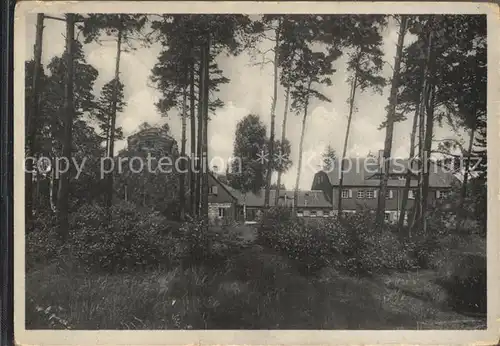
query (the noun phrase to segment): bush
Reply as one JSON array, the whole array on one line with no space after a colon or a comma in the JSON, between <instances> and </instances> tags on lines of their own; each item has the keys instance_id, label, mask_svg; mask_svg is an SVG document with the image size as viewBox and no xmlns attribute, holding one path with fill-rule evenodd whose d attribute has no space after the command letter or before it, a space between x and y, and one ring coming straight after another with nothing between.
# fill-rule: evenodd
<instances>
[{"instance_id":1,"label":"bush","mask_svg":"<svg viewBox=\"0 0 500 346\"><path fill-rule=\"evenodd\" d=\"M217 226L207 227L203 220L197 219L183 223L176 234L176 238L180 244L181 252L181 260L184 265L189 266L202 263L207 264L220 264L229 256L233 253L239 251L244 245L236 234L234 234L229 230L227 225L221 227Z\"/></svg>"},{"instance_id":2,"label":"bush","mask_svg":"<svg viewBox=\"0 0 500 346\"><path fill-rule=\"evenodd\" d=\"M67 245L71 250L71 255L85 268L91 270L101 270L114 272L161 265L167 265L176 260L179 249L171 233L165 231L166 225L165 218L156 212L138 211L133 204L121 203L114 206L112 210L113 223L108 226L106 210L98 205L85 205L72 215L70 237Z\"/></svg>"},{"instance_id":3,"label":"bush","mask_svg":"<svg viewBox=\"0 0 500 346\"><path fill-rule=\"evenodd\" d=\"M411 256L413 249L412 244L402 241L389 229L384 229L382 233L376 235L373 228L374 214L367 212L362 212L345 216L340 223L336 217L322 219L315 222L305 222L299 218L289 217L285 210L272 209L264 215L259 230L259 236L261 240L265 239L265 245L281 252L291 259L297 262L298 266L306 273L311 274L326 266L333 266L339 269L358 274L369 274L391 270L408 270L416 267L416 260Z\"/></svg>"},{"instance_id":4,"label":"bush","mask_svg":"<svg viewBox=\"0 0 500 346\"><path fill-rule=\"evenodd\" d=\"M31 225L26 230L25 255L26 269L30 270L37 264L46 264L48 263L59 255L61 249L58 245L56 231L56 219L53 212L47 212L36 215Z\"/></svg>"}]
</instances>

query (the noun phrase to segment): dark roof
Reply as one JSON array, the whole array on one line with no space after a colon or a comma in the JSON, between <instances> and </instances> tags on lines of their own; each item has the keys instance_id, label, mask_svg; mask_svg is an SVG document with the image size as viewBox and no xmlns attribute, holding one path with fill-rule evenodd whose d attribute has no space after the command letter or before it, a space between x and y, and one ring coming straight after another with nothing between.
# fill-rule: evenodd
<instances>
[{"instance_id":1,"label":"dark roof","mask_svg":"<svg viewBox=\"0 0 500 346\"><path fill-rule=\"evenodd\" d=\"M297 207L306 207L331 208L332 204L327 200L323 191L315 190L310 191L299 191L298 196ZM248 206L249 207L264 207L265 190L263 189L256 193L249 192L245 193L221 183L231 194L237 198L239 204ZM294 190L280 190L280 198L286 199L292 201L294 197ZM269 203L271 207L275 206L275 202L276 190L270 190L270 199Z\"/></svg>"},{"instance_id":2,"label":"dark roof","mask_svg":"<svg viewBox=\"0 0 500 346\"><path fill-rule=\"evenodd\" d=\"M140 129L133 133L128 136L127 138L131 138L143 136L155 136L159 138L166 139L173 141L175 141L175 139L166 131L160 128L155 127L151 127L151 128Z\"/></svg>"},{"instance_id":3,"label":"dark roof","mask_svg":"<svg viewBox=\"0 0 500 346\"><path fill-rule=\"evenodd\" d=\"M345 164L343 182L343 186L379 186L380 182L380 171L379 166L375 159L357 158L351 158L350 161L351 170L348 163ZM429 183L430 187L450 187L452 182L455 178L451 172L447 172L434 162L431 161L429 173ZM409 159L392 159L390 166L389 173L398 176L404 176L406 171L410 164ZM340 173L337 164L332 172L325 172L329 179L331 185L339 185ZM405 180L401 180L390 176L387 186L396 187L401 187L405 185ZM417 178L411 179L411 186L417 186ZM416 167L416 161L413 166Z\"/></svg>"}]
</instances>

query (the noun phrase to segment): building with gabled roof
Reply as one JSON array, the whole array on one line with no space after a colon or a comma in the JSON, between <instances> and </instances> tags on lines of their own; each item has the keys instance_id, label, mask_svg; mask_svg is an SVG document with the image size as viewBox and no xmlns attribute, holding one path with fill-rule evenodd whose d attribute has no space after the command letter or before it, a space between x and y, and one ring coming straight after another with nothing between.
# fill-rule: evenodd
<instances>
[{"instance_id":1,"label":"building with gabled roof","mask_svg":"<svg viewBox=\"0 0 500 346\"><path fill-rule=\"evenodd\" d=\"M339 191L340 170L338 164L331 171L320 171L315 174L312 185L312 190L320 190L324 192L326 197L331 203L334 211L338 210L338 203L339 193L342 197L342 212L354 212L360 209L376 210L382 169L383 157L378 158L355 158L347 159L344 169L343 184L342 191ZM390 159L388 189L386 197L386 220L395 222L399 217L404 189L406 182L406 174L409 167L413 169L408 201L407 210L413 209L418 183L417 162L406 159ZM453 174L435 162L430 160L429 179L429 205L435 205L436 201L448 197L453 181L456 179Z\"/></svg>"},{"instance_id":2,"label":"building with gabled roof","mask_svg":"<svg viewBox=\"0 0 500 346\"><path fill-rule=\"evenodd\" d=\"M222 220L225 218L231 218L234 220L249 223L255 222L265 210L265 190L262 189L257 192L250 192L244 193L220 181L215 174L209 173L209 218ZM294 208L297 212L298 216L311 217L317 217L328 216L332 214L332 205L322 190L308 191L299 191L297 205L294 206L294 190L280 190L280 195L278 201L279 206ZM276 190L271 190L270 193L269 207L276 207Z\"/></svg>"}]
</instances>

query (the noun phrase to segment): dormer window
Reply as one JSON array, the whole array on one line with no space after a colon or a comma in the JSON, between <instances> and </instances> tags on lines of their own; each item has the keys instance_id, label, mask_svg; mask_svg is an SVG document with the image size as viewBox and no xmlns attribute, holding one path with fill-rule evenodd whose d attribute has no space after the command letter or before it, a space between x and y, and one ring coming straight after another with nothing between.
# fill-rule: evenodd
<instances>
[{"instance_id":1,"label":"dormer window","mask_svg":"<svg viewBox=\"0 0 500 346\"><path fill-rule=\"evenodd\" d=\"M214 186L211 186L210 193L214 195L217 195L218 193L218 187L216 185L212 185Z\"/></svg>"}]
</instances>

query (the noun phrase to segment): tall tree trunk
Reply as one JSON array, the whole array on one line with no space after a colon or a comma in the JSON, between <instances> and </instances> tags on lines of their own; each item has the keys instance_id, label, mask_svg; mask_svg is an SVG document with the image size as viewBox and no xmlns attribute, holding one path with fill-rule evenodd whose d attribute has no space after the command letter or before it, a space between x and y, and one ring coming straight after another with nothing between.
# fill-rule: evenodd
<instances>
[{"instance_id":1,"label":"tall tree trunk","mask_svg":"<svg viewBox=\"0 0 500 346\"><path fill-rule=\"evenodd\" d=\"M206 40L204 48L203 61L203 122L204 120L203 129L203 146L202 150L203 154L203 174L202 197L202 214L206 226L208 223L208 196L209 192L208 179L208 129L209 107L209 72L210 50L210 34L208 31L206 35Z\"/></svg>"},{"instance_id":2,"label":"tall tree trunk","mask_svg":"<svg viewBox=\"0 0 500 346\"><path fill-rule=\"evenodd\" d=\"M116 57L115 66L115 72L114 79L115 87L113 88L111 116L110 126L109 133L109 143L107 157L113 160L114 155L114 144L116 121L117 113L118 89L120 85L119 73L120 65L121 50L123 25L121 17L120 20L120 26L118 30L117 37ZM111 221L111 208L112 206L114 187L113 185L114 175L112 170L107 177L107 194L106 205L108 213L109 218Z\"/></svg>"},{"instance_id":3,"label":"tall tree trunk","mask_svg":"<svg viewBox=\"0 0 500 346\"><path fill-rule=\"evenodd\" d=\"M342 217L342 197L343 181L344 173L343 175L344 167L344 162L346 155L350 130L352 119L355 98L357 86L357 77L358 71L356 66L356 69L351 86L349 105L349 112L347 125L342 155L341 160L341 165L339 182L338 203L338 218L341 219Z\"/></svg>"},{"instance_id":4,"label":"tall tree trunk","mask_svg":"<svg viewBox=\"0 0 500 346\"><path fill-rule=\"evenodd\" d=\"M310 96L306 96L307 98L305 102L303 119L302 120L302 124L301 135L299 145L299 153L297 171L295 186L294 191L293 210L295 210L298 205L298 195L300 178L301 174L302 165L303 143L305 134L306 122L308 113L309 97ZM309 92L312 82L313 81L309 80L307 92Z\"/></svg>"},{"instance_id":5,"label":"tall tree trunk","mask_svg":"<svg viewBox=\"0 0 500 346\"><path fill-rule=\"evenodd\" d=\"M422 219L422 223L424 234L427 229L427 208L429 192L429 179L430 161L430 157L432 142L433 133L434 115L435 86L430 84L429 93L427 106L426 113L426 125L424 145L424 151L425 159L424 163L423 180L422 178L423 183L422 192L423 208L421 213Z\"/></svg>"},{"instance_id":6,"label":"tall tree trunk","mask_svg":"<svg viewBox=\"0 0 500 346\"><path fill-rule=\"evenodd\" d=\"M402 231L406 214L406 209L408 201L409 191L411 187L412 171L413 166L409 166L406 173L405 182L405 186L403 192L402 198L399 218L398 223L398 229ZM418 122L420 110L420 94L419 92L418 102L417 102L414 116L410 138L409 164L411 164L413 159L415 155L415 140ZM410 232L409 230L408 236L410 236ZM407 228L410 230L410 227Z\"/></svg>"},{"instance_id":7,"label":"tall tree trunk","mask_svg":"<svg viewBox=\"0 0 500 346\"><path fill-rule=\"evenodd\" d=\"M282 130L281 143L282 147L286 139L286 134L287 118L289 105L290 87L289 85L286 90L285 102L284 117L283 116ZM278 206L280 194L280 190L282 174L283 172L278 170L277 185L275 197L275 206Z\"/></svg>"},{"instance_id":8,"label":"tall tree trunk","mask_svg":"<svg viewBox=\"0 0 500 346\"><path fill-rule=\"evenodd\" d=\"M380 187L377 206L376 222L376 226L379 230L384 222L386 195L387 187L389 175L390 159L392 148L394 125L394 117L397 104L397 96L400 74L400 69L402 53L406 28L407 17L403 15L401 18L397 49L394 64L394 69L393 73L388 112L387 115L387 123L385 140L384 145L383 161L382 178L380 183Z\"/></svg>"},{"instance_id":9,"label":"tall tree trunk","mask_svg":"<svg viewBox=\"0 0 500 346\"><path fill-rule=\"evenodd\" d=\"M476 126L474 125L471 130L468 148L468 153L467 151L468 156L466 161L465 164L465 168L461 190L460 201L459 206L460 204L460 210L463 210L466 197L467 197L467 187L469 175L470 165L470 160L472 156L472 152L475 135Z\"/></svg>"},{"instance_id":10,"label":"tall tree trunk","mask_svg":"<svg viewBox=\"0 0 500 346\"><path fill-rule=\"evenodd\" d=\"M53 166L51 169L50 175L49 188L49 204L52 211L52 212L57 213L57 185L55 177L55 170Z\"/></svg>"},{"instance_id":11,"label":"tall tree trunk","mask_svg":"<svg viewBox=\"0 0 500 346\"><path fill-rule=\"evenodd\" d=\"M74 79L73 74L74 70L74 43L75 23L74 14L66 14L66 58L64 112L65 113L64 122L63 157L71 163L72 141L72 130L74 111L73 96L73 89ZM64 244L67 238L69 226L68 219L69 205L70 172L69 168L66 172L62 172L59 182L58 201L58 223L59 221L58 234L59 240Z\"/></svg>"},{"instance_id":12,"label":"tall tree trunk","mask_svg":"<svg viewBox=\"0 0 500 346\"><path fill-rule=\"evenodd\" d=\"M431 29L429 33L427 44L426 60L424 68L424 79L422 87L422 96L421 96L419 128L419 162L418 185L418 203L417 212L415 216L415 221L413 222L412 229L416 227L423 229L425 228L425 217L427 202L427 196L425 192L425 176L424 172L427 168L426 162L427 158L425 140L426 142L426 130L427 126L426 122L429 117L426 114L429 110L427 106L429 94L429 83L430 75L429 70L431 58L432 46L432 39L433 33Z\"/></svg>"},{"instance_id":13,"label":"tall tree trunk","mask_svg":"<svg viewBox=\"0 0 500 346\"><path fill-rule=\"evenodd\" d=\"M200 215L201 207L201 200L202 178L202 173L201 169L202 165L202 154L203 132L203 106L202 102L203 96L203 89L202 85L203 75L203 60L204 59L200 58L199 68L198 89L198 106L197 110L198 116L197 142L196 161L195 160L196 168L196 193L195 200L196 206L195 215Z\"/></svg>"},{"instance_id":14,"label":"tall tree trunk","mask_svg":"<svg viewBox=\"0 0 500 346\"><path fill-rule=\"evenodd\" d=\"M195 191L196 187L196 175L194 171L195 168L193 164L193 161L196 154L196 123L195 100L195 84L194 77L195 65L193 60L190 67L190 154L191 152L189 166L190 177L189 181L190 203L190 212L194 216L196 208L195 199L196 195Z\"/></svg>"},{"instance_id":15,"label":"tall tree trunk","mask_svg":"<svg viewBox=\"0 0 500 346\"><path fill-rule=\"evenodd\" d=\"M40 12L37 16L36 31L36 35L34 47L34 60L32 92L31 105L30 109L27 113L27 127L28 133L26 137L28 150L27 151L27 157L31 156L34 159L36 147L36 137L38 126L37 121L40 105L40 82L42 70L42 64L41 62L43 42L44 14ZM25 191L26 219L26 223L28 223L32 220L33 214L33 209L35 204L33 201L33 176L32 171L34 166L32 160L26 160ZM38 173L37 180L40 178Z\"/></svg>"},{"instance_id":16,"label":"tall tree trunk","mask_svg":"<svg viewBox=\"0 0 500 346\"><path fill-rule=\"evenodd\" d=\"M278 19L278 26L275 31L275 37L274 60L273 64L274 66L273 91L273 97L271 107L271 121L270 128L269 151L269 158L267 163L266 182L264 205L265 209L269 207L271 181L274 165L274 149L275 127L275 113L277 101L278 93L278 84L279 72L278 68L279 60L279 51L278 53L280 36L281 26L281 19Z\"/></svg>"},{"instance_id":17,"label":"tall tree trunk","mask_svg":"<svg viewBox=\"0 0 500 346\"><path fill-rule=\"evenodd\" d=\"M181 171L179 175L179 182L180 186L179 191L179 202L180 204L179 209L180 219L183 220L185 219L185 176L186 178L185 169L186 145L186 135L187 119L186 121L187 113L187 87L185 87L183 91L182 117L181 143L181 151L180 155L181 159L180 166Z\"/></svg>"},{"instance_id":18,"label":"tall tree trunk","mask_svg":"<svg viewBox=\"0 0 500 346\"><path fill-rule=\"evenodd\" d=\"M465 218L464 211L465 202L467 195L467 186L468 182L470 165L470 161L472 154L474 140L476 127L476 121L471 129L469 142L467 155L468 155L467 159L465 163L465 169L461 189L459 204L459 214L457 218L457 228L460 228Z\"/></svg>"}]
</instances>

